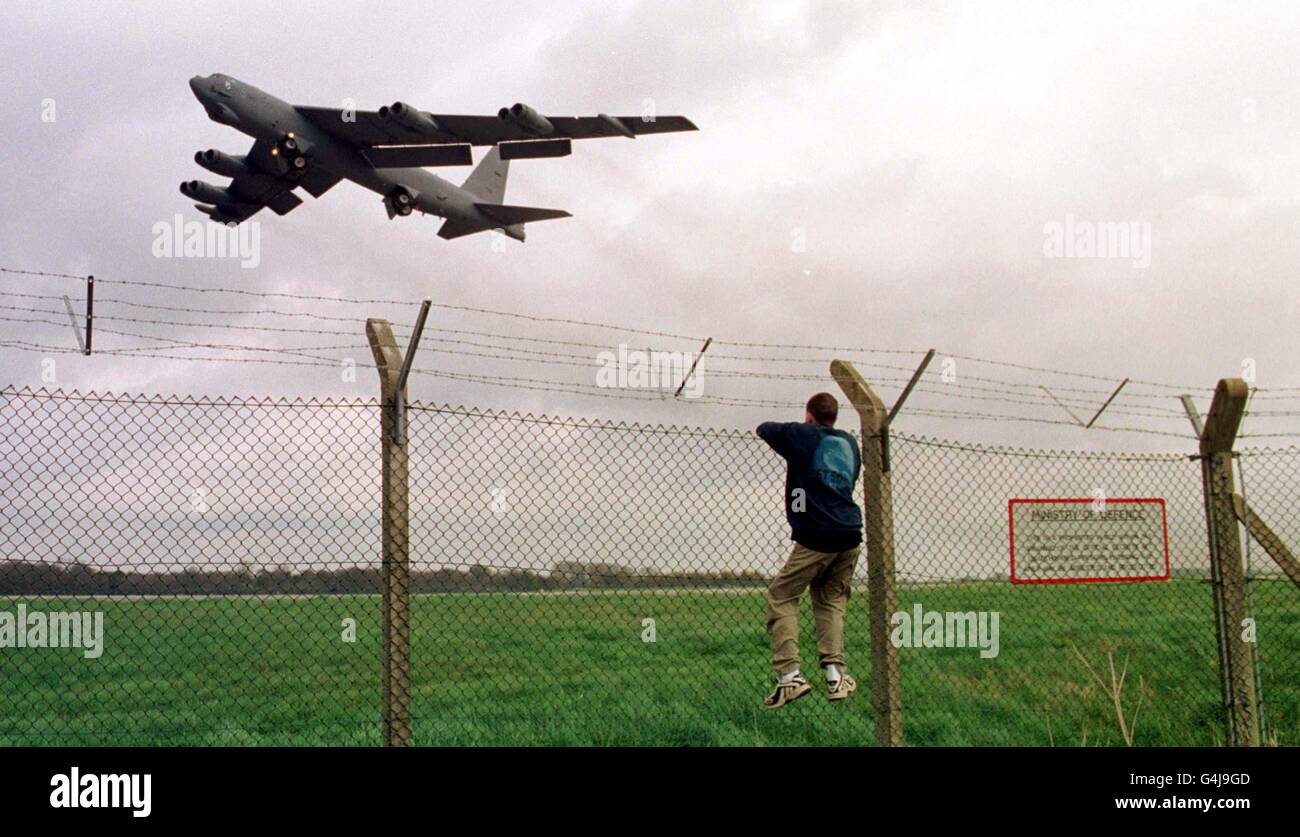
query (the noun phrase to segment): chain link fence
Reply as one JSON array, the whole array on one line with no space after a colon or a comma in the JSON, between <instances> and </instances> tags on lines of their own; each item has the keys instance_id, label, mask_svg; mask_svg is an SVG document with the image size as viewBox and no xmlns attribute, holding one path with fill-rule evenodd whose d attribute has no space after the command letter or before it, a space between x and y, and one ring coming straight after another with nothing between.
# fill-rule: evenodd
<instances>
[{"instance_id":1,"label":"chain link fence","mask_svg":"<svg viewBox=\"0 0 1300 837\"><path fill-rule=\"evenodd\" d=\"M376 402L98 396L0 389L0 669L0 744L381 744L384 738L380 408ZM866 595L850 603L846 625L849 665L863 688L851 700L832 705L821 690L776 713L760 706L770 686L764 590L788 553L783 462L750 432L613 423L416 404L409 408L411 735L415 744L858 745L872 741ZM997 647L902 647L902 720L909 744L1216 744L1224 735L1199 466L1185 456L1105 455L989 448L894 434L893 479L900 612L998 613ZM1013 584L1009 577L1008 499L1097 497L1162 497L1168 516L1170 579L1135 583ZM1287 745L1297 738L1300 613L1295 586L1256 544L1247 556L1258 635L1258 682L1270 738ZM1287 544L1298 545L1296 449L1244 453L1240 473L1249 505ZM1109 680L1108 656L1127 669L1120 725L1112 698L1090 672ZM801 616L803 658L813 660L813 625L806 603ZM34 641L4 643L5 614ZM866 559L858 565L854 590L865 594Z\"/></svg>"},{"instance_id":2,"label":"chain link fence","mask_svg":"<svg viewBox=\"0 0 1300 837\"><path fill-rule=\"evenodd\" d=\"M991 448L903 436L894 445L894 508L901 609L999 612L999 655L990 661L967 649L902 648L903 717L909 743L968 744L1125 744L1110 685L1110 662L1128 674L1120 697L1128 725L1136 715L1136 742L1167 745L1210 744L1223 737L1214 613L1208 580L1209 554L1199 465L1185 456L1091 454ZM1017 498L1082 499L1101 504L1116 498L1164 498L1170 568L1168 581L1018 584L1010 583L1008 501ZM1103 676L1100 687L1091 675L1089 666Z\"/></svg>"},{"instance_id":3,"label":"chain link fence","mask_svg":"<svg viewBox=\"0 0 1300 837\"><path fill-rule=\"evenodd\" d=\"M101 396L9 390L0 390L0 610L18 619L72 617L63 637L46 636L44 646L0 648L0 742L11 744L182 744L187 745L376 744L380 743L379 540L379 409L372 403ZM93 637L96 618L103 624L97 648ZM343 641L353 619L356 642Z\"/></svg>"},{"instance_id":4,"label":"chain link fence","mask_svg":"<svg viewBox=\"0 0 1300 837\"><path fill-rule=\"evenodd\" d=\"M1300 576L1288 576L1254 538L1243 537L1245 571L1250 582L1247 588L1247 605L1257 624L1258 634L1255 649L1256 678L1264 739L1294 746L1300 739ZM1264 523L1293 556L1300 554L1300 448L1244 450L1237 458L1239 487L1249 511Z\"/></svg>"}]
</instances>

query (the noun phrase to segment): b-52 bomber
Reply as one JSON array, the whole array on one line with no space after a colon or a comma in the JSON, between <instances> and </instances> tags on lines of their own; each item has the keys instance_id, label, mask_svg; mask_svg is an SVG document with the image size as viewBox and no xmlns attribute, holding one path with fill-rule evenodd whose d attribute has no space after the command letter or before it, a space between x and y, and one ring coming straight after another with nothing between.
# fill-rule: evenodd
<instances>
[{"instance_id":1,"label":"b-52 bomber","mask_svg":"<svg viewBox=\"0 0 1300 837\"><path fill-rule=\"evenodd\" d=\"M212 149L195 153L195 163L232 181L223 187L192 179L181 184L181 193L199 203L197 208L217 223L241 223L265 207L282 216L303 203L296 190L300 188L317 199L344 178L381 195L389 218L408 216L415 210L445 219L437 234L446 240L495 229L522 243L525 223L569 216L564 210L509 205L503 202L510 159L562 157L571 153L571 140L607 137L635 138L641 135L696 130L696 126L684 116L619 117L603 114L593 117L543 116L520 102L489 116L431 114L400 101L373 111L293 106L230 76L221 73L191 78L189 85L211 119L254 137L250 152L239 157ZM423 168L472 164L471 146L492 146L463 184L457 186Z\"/></svg>"}]
</instances>

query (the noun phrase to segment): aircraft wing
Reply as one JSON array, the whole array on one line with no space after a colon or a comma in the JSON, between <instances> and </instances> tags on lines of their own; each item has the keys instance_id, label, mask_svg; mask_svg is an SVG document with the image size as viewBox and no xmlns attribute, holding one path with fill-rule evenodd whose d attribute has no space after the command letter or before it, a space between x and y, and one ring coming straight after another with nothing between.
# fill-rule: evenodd
<instances>
[{"instance_id":1,"label":"aircraft wing","mask_svg":"<svg viewBox=\"0 0 1300 837\"><path fill-rule=\"evenodd\" d=\"M641 117L546 117L554 129L548 133L535 133L496 115L429 114L438 130L418 130L405 126L395 119L382 117L375 111L346 111L338 109L298 106L297 110L314 124L337 138L358 146L367 147L397 145L466 144L482 146L514 141L581 139L650 134L698 130L690 120L682 116L657 116L651 120Z\"/></svg>"},{"instance_id":2,"label":"aircraft wing","mask_svg":"<svg viewBox=\"0 0 1300 837\"><path fill-rule=\"evenodd\" d=\"M547 117L559 133L572 139L596 138L625 136L618 127L626 127L636 136L652 134L699 130L686 116L657 116L652 119L635 116L612 117L618 124L613 124L604 117ZM529 136L530 139L545 138Z\"/></svg>"},{"instance_id":3,"label":"aircraft wing","mask_svg":"<svg viewBox=\"0 0 1300 837\"><path fill-rule=\"evenodd\" d=\"M234 176L226 189L233 200L209 206L201 204L197 208L219 223L240 223L267 207L279 215L285 215L301 204L303 200L292 191L299 186L317 199L342 179L316 166L312 166L301 176L294 177L274 176L263 172L275 169L276 161L272 153L273 143L257 139L245 159L257 170Z\"/></svg>"}]
</instances>

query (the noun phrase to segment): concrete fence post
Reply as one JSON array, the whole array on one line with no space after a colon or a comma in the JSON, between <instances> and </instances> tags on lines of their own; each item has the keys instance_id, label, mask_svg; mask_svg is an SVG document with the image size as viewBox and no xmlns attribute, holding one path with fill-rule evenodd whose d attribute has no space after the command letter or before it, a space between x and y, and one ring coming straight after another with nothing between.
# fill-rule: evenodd
<instances>
[{"instance_id":1,"label":"concrete fence post","mask_svg":"<svg viewBox=\"0 0 1300 837\"><path fill-rule=\"evenodd\" d=\"M409 746L411 742L410 681L409 491L408 460L404 423L399 415L406 396L399 388L403 359L387 320L371 318L366 321L366 333L379 374L381 393L382 481L381 519L382 523L383 629L383 690L384 694L383 737L385 746Z\"/></svg>"},{"instance_id":2,"label":"concrete fence post","mask_svg":"<svg viewBox=\"0 0 1300 837\"><path fill-rule=\"evenodd\" d=\"M1250 390L1244 379L1232 378L1219 380L1200 441L1200 450L1215 612L1227 738L1230 746L1258 746L1260 742L1260 723L1254 677L1254 651L1252 643L1242 636L1249 616L1239 525L1234 507L1234 455L1232 450Z\"/></svg>"},{"instance_id":3,"label":"concrete fence post","mask_svg":"<svg viewBox=\"0 0 1300 837\"><path fill-rule=\"evenodd\" d=\"M836 360L829 365L831 374L857 412L860 419L864 499L863 508L867 566L872 698L874 711L876 744L880 746L902 746L903 738L899 651L890 640L892 617L898 608L896 586L891 473L888 464L888 411L883 403L849 362Z\"/></svg>"}]
</instances>

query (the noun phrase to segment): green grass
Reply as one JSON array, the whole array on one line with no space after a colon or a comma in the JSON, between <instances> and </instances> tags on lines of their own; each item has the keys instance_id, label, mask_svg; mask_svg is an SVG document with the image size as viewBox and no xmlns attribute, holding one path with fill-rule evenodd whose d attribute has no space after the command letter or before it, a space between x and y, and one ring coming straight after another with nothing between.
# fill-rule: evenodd
<instances>
[{"instance_id":1,"label":"green grass","mask_svg":"<svg viewBox=\"0 0 1300 837\"><path fill-rule=\"evenodd\" d=\"M769 686L762 592L599 592L558 594L449 594L417 597L414 602L412 711L417 745L859 745L873 740L868 671L866 596L855 594L847 621L850 666L860 681L860 692L843 704L828 704L818 676L815 693L776 713L759 705ZM371 745L380 744L380 601L377 596L302 599L23 600L33 610L103 609L106 652L96 661L70 649L0 649L0 744ZM1129 657L1126 705L1136 702L1139 677L1146 689L1135 738L1140 745L1212 745L1222 741L1213 617L1207 585L1182 579L1167 583L1051 585L966 584L902 589L900 609L919 601L927 610L997 610L1000 614L1000 655L987 661L974 649L901 649L905 737L911 745L1038 745L1121 745L1110 699L1089 683L1072 645L1101 668L1107 648ZM1272 737L1293 745L1300 730L1300 611L1290 590L1256 599ZM806 671L815 675L815 637L805 599L802 647ZM357 620L357 642L342 641L343 619ZM642 619L655 619L656 642L642 642ZM13 611L19 599L0 600L0 610Z\"/></svg>"}]
</instances>

